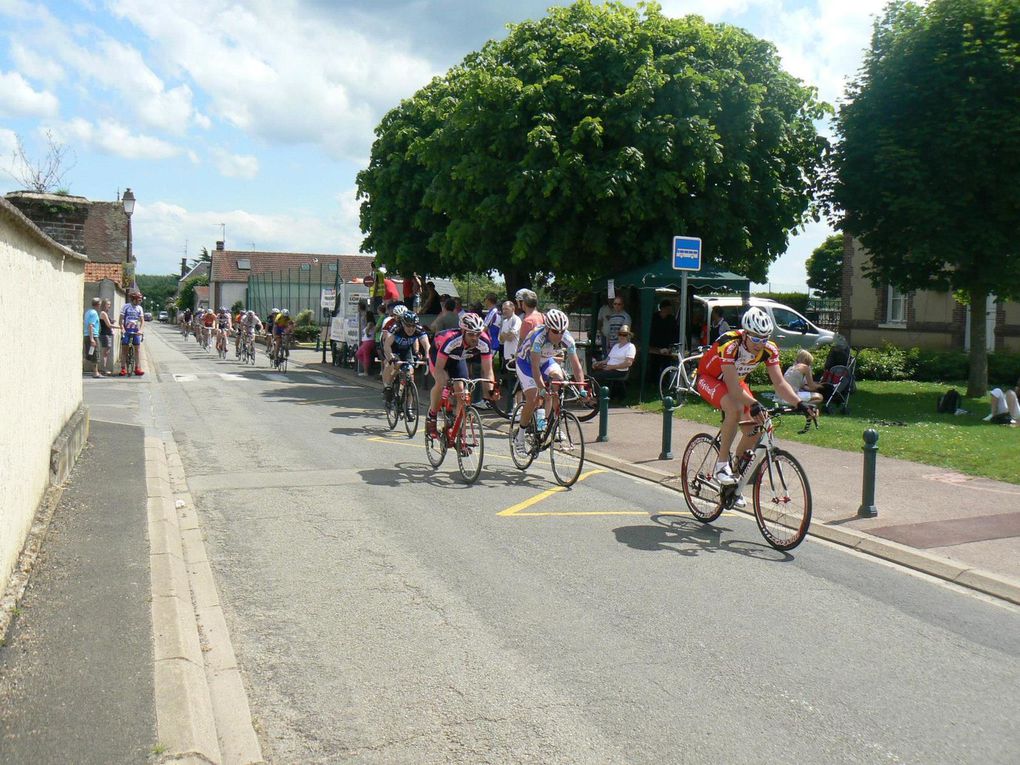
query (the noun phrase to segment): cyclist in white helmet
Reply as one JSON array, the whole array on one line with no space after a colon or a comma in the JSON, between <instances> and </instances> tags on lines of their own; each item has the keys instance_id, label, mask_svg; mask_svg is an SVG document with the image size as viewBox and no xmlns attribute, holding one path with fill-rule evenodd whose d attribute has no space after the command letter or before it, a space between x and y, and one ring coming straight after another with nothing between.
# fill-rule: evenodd
<instances>
[{"instance_id":1,"label":"cyclist in white helmet","mask_svg":"<svg viewBox=\"0 0 1020 765\"><path fill-rule=\"evenodd\" d=\"M525 397L520 423L530 424L540 395L544 395L549 380L564 380L564 373L556 359L561 356L569 360L575 382L584 383L584 371L577 354L575 342L568 330L568 316L560 309L550 309L544 316L544 323L533 329L521 343L516 354L516 373ZM515 448L521 452L526 451L525 430L522 426L515 437Z\"/></svg>"},{"instance_id":2,"label":"cyclist in white helmet","mask_svg":"<svg viewBox=\"0 0 1020 765\"><path fill-rule=\"evenodd\" d=\"M749 307L743 316L740 329L723 333L699 361L696 387L702 398L724 412L725 416L720 432L720 444L714 476L719 485L732 485L738 482L730 467L730 449L737 430L739 421L757 417L760 407L744 380L758 365L764 362L771 382L778 396L791 405L803 407L796 392L783 377L778 347L769 339L775 327L770 314L758 307ZM738 455L754 446L755 438L747 426L738 447Z\"/></svg>"}]
</instances>

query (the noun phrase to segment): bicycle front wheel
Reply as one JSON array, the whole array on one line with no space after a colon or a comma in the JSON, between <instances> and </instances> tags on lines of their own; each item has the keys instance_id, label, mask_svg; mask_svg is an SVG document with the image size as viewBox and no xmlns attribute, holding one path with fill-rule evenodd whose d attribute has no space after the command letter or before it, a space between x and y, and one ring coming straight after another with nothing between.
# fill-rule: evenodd
<instances>
[{"instance_id":1,"label":"bicycle front wheel","mask_svg":"<svg viewBox=\"0 0 1020 765\"><path fill-rule=\"evenodd\" d=\"M471 484L477 480L481 472L484 453L484 434L480 417L478 411L472 406L465 406L463 419L455 444L459 469L466 483Z\"/></svg>"},{"instance_id":2,"label":"bicycle front wheel","mask_svg":"<svg viewBox=\"0 0 1020 765\"><path fill-rule=\"evenodd\" d=\"M777 550L786 551L794 548L802 542L807 533L810 524L812 508L811 492L805 471L793 456L783 450L774 450L769 460L759 468L753 486L753 503L755 518L765 540Z\"/></svg>"},{"instance_id":3,"label":"bicycle front wheel","mask_svg":"<svg viewBox=\"0 0 1020 765\"><path fill-rule=\"evenodd\" d=\"M396 391L391 391L391 398L388 403L384 397L384 409L388 425L391 430L395 429L399 418L401 403L396 400Z\"/></svg>"},{"instance_id":4,"label":"bicycle front wheel","mask_svg":"<svg viewBox=\"0 0 1020 765\"><path fill-rule=\"evenodd\" d=\"M413 381L409 380L405 386L402 406L402 410L407 434L409 438L413 438L417 430L419 422L419 401L416 385Z\"/></svg>"},{"instance_id":5,"label":"bicycle front wheel","mask_svg":"<svg viewBox=\"0 0 1020 765\"><path fill-rule=\"evenodd\" d=\"M679 378L679 367L674 365L666 368L662 372L659 379L659 385L660 399L664 399L668 396L672 398L676 398Z\"/></svg>"},{"instance_id":6,"label":"bicycle front wheel","mask_svg":"<svg viewBox=\"0 0 1020 765\"><path fill-rule=\"evenodd\" d=\"M565 487L572 486L578 479L583 468L585 449L583 435L578 417L570 412L562 412L557 427L553 434L553 438L550 450L550 457L553 474L559 484Z\"/></svg>"},{"instance_id":7,"label":"bicycle front wheel","mask_svg":"<svg viewBox=\"0 0 1020 765\"><path fill-rule=\"evenodd\" d=\"M688 508L697 520L707 523L714 521L722 513L723 505L718 486L713 482L712 477L719 452L717 440L707 433L699 433L692 438L685 449L681 465L681 476L683 492Z\"/></svg>"},{"instance_id":8,"label":"bicycle front wheel","mask_svg":"<svg viewBox=\"0 0 1020 765\"><path fill-rule=\"evenodd\" d=\"M430 464L434 469L438 469L444 461L447 449L445 432L440 432L436 438L431 437L426 431L425 444L426 455Z\"/></svg>"},{"instance_id":9,"label":"bicycle front wheel","mask_svg":"<svg viewBox=\"0 0 1020 765\"><path fill-rule=\"evenodd\" d=\"M522 426L521 419L524 404L522 403L514 407L510 421L509 435L510 453L515 466L521 470L527 469L531 464L536 456L536 452L532 447L531 437L525 435L526 451L522 452L518 452L515 442L516 435Z\"/></svg>"}]
</instances>

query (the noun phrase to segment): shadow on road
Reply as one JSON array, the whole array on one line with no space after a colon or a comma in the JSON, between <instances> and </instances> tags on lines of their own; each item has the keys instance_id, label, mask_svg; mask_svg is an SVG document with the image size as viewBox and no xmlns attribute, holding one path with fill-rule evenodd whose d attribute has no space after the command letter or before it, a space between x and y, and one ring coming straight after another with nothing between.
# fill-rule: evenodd
<instances>
[{"instance_id":1,"label":"shadow on road","mask_svg":"<svg viewBox=\"0 0 1020 765\"><path fill-rule=\"evenodd\" d=\"M612 530L617 540L633 549L645 551L668 551L691 557L705 553L728 552L779 563L793 561L793 556L776 550L766 544L744 540L721 540L722 532L732 530L724 526L703 524L695 520L668 514L661 514L650 517L655 525L624 526Z\"/></svg>"},{"instance_id":2,"label":"shadow on road","mask_svg":"<svg viewBox=\"0 0 1020 765\"><path fill-rule=\"evenodd\" d=\"M448 454L446 459L438 469L434 469L426 462L399 462L390 467L381 467L362 470L358 472L366 483L379 486L398 487L403 485L424 483L434 486L448 488L465 488L505 490L506 486L516 486L539 489L546 485L546 481L540 477L524 473L513 468L504 468L497 466L484 465L478 480L472 485L465 484L458 473L455 454Z\"/></svg>"}]
</instances>

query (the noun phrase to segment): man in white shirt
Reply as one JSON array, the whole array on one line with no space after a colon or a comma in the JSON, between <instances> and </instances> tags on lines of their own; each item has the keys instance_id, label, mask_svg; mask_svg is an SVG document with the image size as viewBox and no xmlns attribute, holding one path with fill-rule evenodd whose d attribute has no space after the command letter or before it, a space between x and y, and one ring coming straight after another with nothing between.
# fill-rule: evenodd
<instances>
[{"instance_id":1,"label":"man in white shirt","mask_svg":"<svg viewBox=\"0 0 1020 765\"><path fill-rule=\"evenodd\" d=\"M606 318L603 324L602 330L607 344L607 348L610 348L617 343L617 337L620 327L631 325L631 318L625 309L625 304L623 298L618 295L613 300L612 310Z\"/></svg>"},{"instance_id":2,"label":"man in white shirt","mask_svg":"<svg viewBox=\"0 0 1020 765\"><path fill-rule=\"evenodd\" d=\"M636 348L631 341L631 331L629 325L624 324L617 330L617 341L610 349L606 359L593 364L591 376L600 384L618 382L625 379L636 357Z\"/></svg>"},{"instance_id":3,"label":"man in white shirt","mask_svg":"<svg viewBox=\"0 0 1020 765\"><path fill-rule=\"evenodd\" d=\"M500 323L499 338L502 349L502 356L505 361L514 358L518 347L521 318L515 314L515 307L513 302L508 300L502 304L502 318Z\"/></svg>"}]
</instances>

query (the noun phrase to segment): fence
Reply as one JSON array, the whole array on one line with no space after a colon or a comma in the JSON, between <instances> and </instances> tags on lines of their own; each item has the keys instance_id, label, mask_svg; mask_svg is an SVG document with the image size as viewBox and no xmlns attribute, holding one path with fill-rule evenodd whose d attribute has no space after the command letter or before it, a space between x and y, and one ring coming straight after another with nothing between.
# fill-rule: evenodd
<instances>
[{"instance_id":1,"label":"fence","mask_svg":"<svg viewBox=\"0 0 1020 765\"><path fill-rule=\"evenodd\" d=\"M308 263L281 271L249 276L247 294L247 308L264 317L274 308L289 310L292 317L305 310L311 310L316 323L323 327L328 322L329 314L321 308L322 289L337 289L339 282L339 262L321 262L317 264Z\"/></svg>"}]
</instances>

